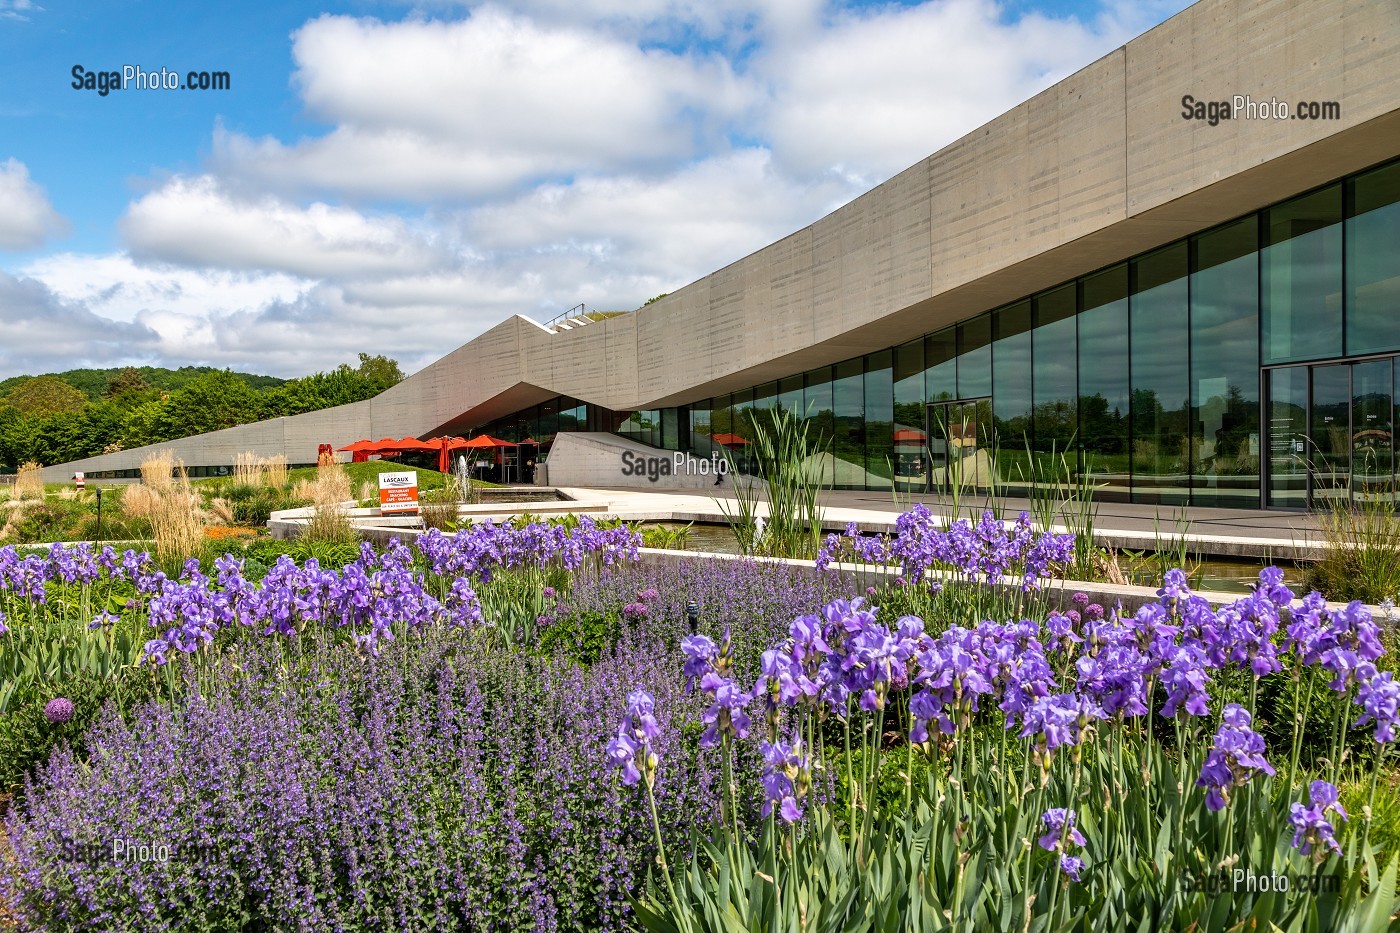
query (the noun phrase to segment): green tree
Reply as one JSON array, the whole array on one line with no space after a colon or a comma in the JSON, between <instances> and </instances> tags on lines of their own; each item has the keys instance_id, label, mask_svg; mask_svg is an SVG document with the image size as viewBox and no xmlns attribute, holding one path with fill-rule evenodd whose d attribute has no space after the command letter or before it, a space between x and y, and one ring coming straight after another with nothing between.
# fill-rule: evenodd
<instances>
[{"instance_id":1,"label":"green tree","mask_svg":"<svg viewBox=\"0 0 1400 933\"><path fill-rule=\"evenodd\" d=\"M404 377L397 361L382 355L372 355L362 352L358 354L359 362L358 372L375 390L375 394L383 391L402 381ZM348 365L342 364L342 369L349 369Z\"/></svg>"},{"instance_id":2,"label":"green tree","mask_svg":"<svg viewBox=\"0 0 1400 933\"><path fill-rule=\"evenodd\" d=\"M42 417L81 410L88 400L85 394L53 375L44 375L27 379L11 389L5 401L25 415Z\"/></svg>"},{"instance_id":3,"label":"green tree","mask_svg":"<svg viewBox=\"0 0 1400 933\"><path fill-rule=\"evenodd\" d=\"M114 399L148 391L152 386L136 367L126 367L111 378L104 393L107 398Z\"/></svg>"},{"instance_id":4,"label":"green tree","mask_svg":"<svg viewBox=\"0 0 1400 933\"><path fill-rule=\"evenodd\" d=\"M152 427L155 436L141 443L155 443L232 427L258 420L259 398L246 382L230 371L217 371L196 377L165 400Z\"/></svg>"}]
</instances>

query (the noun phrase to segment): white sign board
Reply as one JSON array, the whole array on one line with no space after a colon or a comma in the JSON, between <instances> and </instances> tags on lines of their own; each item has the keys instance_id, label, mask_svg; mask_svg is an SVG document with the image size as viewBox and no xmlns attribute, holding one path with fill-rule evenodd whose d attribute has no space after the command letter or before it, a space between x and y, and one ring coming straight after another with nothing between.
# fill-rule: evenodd
<instances>
[{"instance_id":1,"label":"white sign board","mask_svg":"<svg viewBox=\"0 0 1400 933\"><path fill-rule=\"evenodd\" d=\"M379 479L380 515L402 514L415 515L419 512L419 498L416 471L380 473Z\"/></svg>"}]
</instances>

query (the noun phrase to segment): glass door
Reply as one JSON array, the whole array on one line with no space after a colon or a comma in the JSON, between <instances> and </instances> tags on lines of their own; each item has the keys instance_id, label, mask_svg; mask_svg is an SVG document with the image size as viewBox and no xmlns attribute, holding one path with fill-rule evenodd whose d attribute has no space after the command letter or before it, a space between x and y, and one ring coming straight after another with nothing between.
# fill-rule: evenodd
<instances>
[{"instance_id":1,"label":"glass door","mask_svg":"<svg viewBox=\"0 0 1400 933\"><path fill-rule=\"evenodd\" d=\"M1310 464L1314 506L1321 506L1332 500L1349 498L1351 462L1351 366L1345 364L1312 367L1312 399L1309 434L1311 441Z\"/></svg>"},{"instance_id":2,"label":"glass door","mask_svg":"<svg viewBox=\"0 0 1400 933\"><path fill-rule=\"evenodd\" d=\"M928 463L927 488L929 492L950 490L953 486L968 490L987 491L994 483L994 467L990 434L992 421L991 402L986 398L935 403L928 405Z\"/></svg>"},{"instance_id":3,"label":"glass door","mask_svg":"<svg viewBox=\"0 0 1400 933\"><path fill-rule=\"evenodd\" d=\"M1393 454L1393 383L1391 358L1356 363L1352 368L1351 427L1351 469L1353 498L1393 498L1392 466Z\"/></svg>"},{"instance_id":4,"label":"glass door","mask_svg":"<svg viewBox=\"0 0 1400 933\"><path fill-rule=\"evenodd\" d=\"M1305 365L1270 370L1267 374L1269 468L1267 490L1267 504L1271 507L1304 509L1308 504L1308 369Z\"/></svg>"}]
</instances>

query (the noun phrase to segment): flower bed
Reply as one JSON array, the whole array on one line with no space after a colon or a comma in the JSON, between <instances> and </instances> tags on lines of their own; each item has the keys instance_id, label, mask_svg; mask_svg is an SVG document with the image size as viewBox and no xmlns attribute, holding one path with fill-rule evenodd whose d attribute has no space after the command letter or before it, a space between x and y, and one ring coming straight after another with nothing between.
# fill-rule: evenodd
<instances>
[{"instance_id":1,"label":"flower bed","mask_svg":"<svg viewBox=\"0 0 1400 933\"><path fill-rule=\"evenodd\" d=\"M1328 609L1315 594L1299 600L1267 571L1251 596L1213 608L1169 573L1156 601L1130 615L1088 601L1044 599L1045 575L1065 557L1062 537L987 521L940 530L916 509L889 539L830 538L824 561L850 554L900 566L898 577L857 597L836 573L747 560L638 566L633 533L589 525L491 526L353 553L340 569L283 558L258 567L229 557L170 579L141 555L61 548L33 558L0 551L0 664L53 649L65 675L103 686L53 695L54 677L29 676L0 725L24 718L30 737L59 747L27 773L5 822L14 862L0 871L0 892L29 929L658 929L775 929L804 914L810 929L1110 929L1158 916L1165 927L1225 928L1247 917L1296 929L1369 928L1392 915L1399 807L1387 759L1400 711L1384 628L1359 605ZM1309 882L1303 892L1219 890L1237 871ZM1022 585L993 592L984 581L1009 575Z\"/></svg>"}]
</instances>

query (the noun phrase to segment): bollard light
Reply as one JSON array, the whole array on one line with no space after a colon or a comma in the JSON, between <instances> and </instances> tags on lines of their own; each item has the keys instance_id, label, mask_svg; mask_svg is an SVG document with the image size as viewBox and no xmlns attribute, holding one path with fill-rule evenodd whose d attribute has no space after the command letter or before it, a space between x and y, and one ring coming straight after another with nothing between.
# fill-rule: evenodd
<instances>
[{"instance_id":1,"label":"bollard light","mask_svg":"<svg viewBox=\"0 0 1400 933\"><path fill-rule=\"evenodd\" d=\"M698 629L700 609L698 603L692 600L687 604L686 609L688 624L691 635L697 634Z\"/></svg>"}]
</instances>

